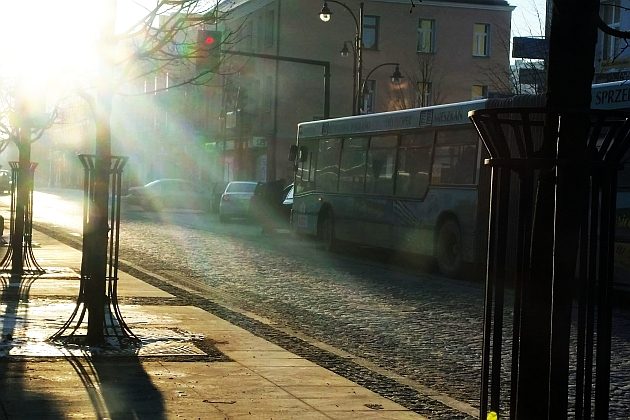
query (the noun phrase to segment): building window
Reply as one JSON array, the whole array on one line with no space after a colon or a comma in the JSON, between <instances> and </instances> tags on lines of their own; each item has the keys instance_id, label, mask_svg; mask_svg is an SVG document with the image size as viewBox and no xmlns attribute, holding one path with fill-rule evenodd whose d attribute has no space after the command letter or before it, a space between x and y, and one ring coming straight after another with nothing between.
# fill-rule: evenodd
<instances>
[{"instance_id":1,"label":"building window","mask_svg":"<svg viewBox=\"0 0 630 420\"><path fill-rule=\"evenodd\" d=\"M361 113L366 114L373 113L375 110L375 96L376 80L366 80L365 83L362 98L360 105Z\"/></svg>"},{"instance_id":2,"label":"building window","mask_svg":"<svg viewBox=\"0 0 630 420\"><path fill-rule=\"evenodd\" d=\"M488 86L484 85L473 85L471 91L471 99L475 100L476 99L480 99L487 98L488 94Z\"/></svg>"},{"instance_id":3,"label":"building window","mask_svg":"<svg viewBox=\"0 0 630 420\"><path fill-rule=\"evenodd\" d=\"M417 106L422 107L433 105L432 96L432 82L417 82Z\"/></svg>"},{"instance_id":4,"label":"building window","mask_svg":"<svg viewBox=\"0 0 630 420\"><path fill-rule=\"evenodd\" d=\"M473 31L473 56L478 56L485 57L489 56L489 46L490 24L475 23Z\"/></svg>"},{"instance_id":5,"label":"building window","mask_svg":"<svg viewBox=\"0 0 630 420\"><path fill-rule=\"evenodd\" d=\"M377 16L365 15L363 21L363 48L375 50L378 49L379 23L379 17Z\"/></svg>"},{"instance_id":6,"label":"building window","mask_svg":"<svg viewBox=\"0 0 630 420\"><path fill-rule=\"evenodd\" d=\"M435 52L434 46L435 36L435 21L432 19L420 19L418 29L417 52L426 53L431 53Z\"/></svg>"},{"instance_id":7,"label":"building window","mask_svg":"<svg viewBox=\"0 0 630 420\"><path fill-rule=\"evenodd\" d=\"M274 43L274 29L275 15L273 10L271 10L266 13L265 20L265 47L270 48L268 47L273 47Z\"/></svg>"},{"instance_id":8,"label":"building window","mask_svg":"<svg viewBox=\"0 0 630 420\"><path fill-rule=\"evenodd\" d=\"M620 28L620 13L621 9L619 0L610 0L608 1L602 2L601 6L603 19L606 24L611 28L619 30ZM602 60L610 61L614 60L621 52L621 39L604 33L603 41L602 56Z\"/></svg>"}]
</instances>

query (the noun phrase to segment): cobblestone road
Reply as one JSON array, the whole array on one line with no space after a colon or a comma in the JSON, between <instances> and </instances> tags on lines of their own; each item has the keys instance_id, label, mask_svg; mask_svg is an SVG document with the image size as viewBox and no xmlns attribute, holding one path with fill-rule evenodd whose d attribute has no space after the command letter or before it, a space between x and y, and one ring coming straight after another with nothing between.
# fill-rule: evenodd
<instances>
[{"instance_id":1,"label":"cobblestone road","mask_svg":"<svg viewBox=\"0 0 630 420\"><path fill-rule=\"evenodd\" d=\"M330 254L318 248L315 243L285 234L262 236L256 226L236 223L221 226L213 215L133 213L122 222L121 258L168 278L185 278L206 285L209 298L279 328L295 332L340 350L342 355L355 356L364 365L416 387L426 386L437 392L437 400L447 396L465 403L462 410L474 415L478 403L481 352L482 286L479 282L453 280L408 269L394 268L372 258L359 258L345 254ZM612 418L630 418L630 318L627 312L617 312L615 316L611 396ZM436 414L435 418L453 418L452 414Z\"/></svg>"},{"instance_id":2,"label":"cobblestone road","mask_svg":"<svg viewBox=\"0 0 630 420\"><path fill-rule=\"evenodd\" d=\"M206 227L211 232L166 226L157 229L154 223L137 221L126 225L121 240L123 259L133 255L144 267L162 274L166 271L188 272L216 290L232 297L240 307L368 360L473 405L477 403L481 347L482 286L471 282L451 280L427 274L417 274L393 270L382 264L345 256L328 254L311 243L283 235L265 237L253 226Z\"/></svg>"}]
</instances>

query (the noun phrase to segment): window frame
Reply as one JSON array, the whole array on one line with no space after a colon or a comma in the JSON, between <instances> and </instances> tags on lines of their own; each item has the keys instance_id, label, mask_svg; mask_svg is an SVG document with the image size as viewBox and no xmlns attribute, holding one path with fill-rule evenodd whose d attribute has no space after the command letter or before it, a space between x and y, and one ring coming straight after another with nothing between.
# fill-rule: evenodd
<instances>
[{"instance_id":1,"label":"window frame","mask_svg":"<svg viewBox=\"0 0 630 420\"><path fill-rule=\"evenodd\" d=\"M621 26L621 5L619 0L609 0L601 4L600 9L604 8L603 19L608 26L613 29L619 30ZM602 60L607 61L612 61L621 53L621 47L620 38L618 38L608 34L603 34L602 45Z\"/></svg>"},{"instance_id":2,"label":"window frame","mask_svg":"<svg viewBox=\"0 0 630 420\"><path fill-rule=\"evenodd\" d=\"M489 88L488 85L474 84L471 87L471 100L484 99L488 97ZM474 95L474 91L476 87L482 88L481 89L481 95Z\"/></svg>"},{"instance_id":3,"label":"window frame","mask_svg":"<svg viewBox=\"0 0 630 420\"><path fill-rule=\"evenodd\" d=\"M418 22L417 35L416 52L419 53L431 54L435 53L436 26L436 22L435 19L425 18L420 18ZM426 49L421 48L421 36L423 36L423 41L426 34L430 35L429 36L429 48L425 50ZM422 27L422 22L430 22L430 28L427 30Z\"/></svg>"},{"instance_id":4,"label":"window frame","mask_svg":"<svg viewBox=\"0 0 630 420\"><path fill-rule=\"evenodd\" d=\"M362 47L366 50L379 50L380 20L380 16L374 15L363 15L363 35L362 39L363 45ZM374 37L373 35L374 40L373 45L369 46L365 45L366 34L372 33L373 31ZM373 24L365 23L371 18L375 19Z\"/></svg>"},{"instance_id":5,"label":"window frame","mask_svg":"<svg viewBox=\"0 0 630 420\"><path fill-rule=\"evenodd\" d=\"M473 38L472 55L475 57L490 57L490 42L491 24L478 22L473 24ZM476 30L480 27L484 27L484 31L482 32Z\"/></svg>"}]
</instances>

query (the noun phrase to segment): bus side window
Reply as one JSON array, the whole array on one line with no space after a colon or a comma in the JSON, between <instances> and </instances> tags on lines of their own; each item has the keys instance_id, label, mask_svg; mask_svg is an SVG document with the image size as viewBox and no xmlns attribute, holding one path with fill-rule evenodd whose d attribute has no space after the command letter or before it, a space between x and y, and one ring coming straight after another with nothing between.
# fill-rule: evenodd
<instances>
[{"instance_id":1,"label":"bus side window","mask_svg":"<svg viewBox=\"0 0 630 420\"><path fill-rule=\"evenodd\" d=\"M358 138L348 138L344 139L341 157L341 162L339 180L339 191L350 193L363 193L366 174L366 163L368 139L360 137Z\"/></svg>"},{"instance_id":2,"label":"bus side window","mask_svg":"<svg viewBox=\"0 0 630 420\"><path fill-rule=\"evenodd\" d=\"M312 141L309 142L305 141L306 145L301 145L299 148L299 157L297 147L296 150L296 189L295 187L297 193L309 191L313 190L315 185L314 172L314 168L316 157L316 147L317 143Z\"/></svg>"},{"instance_id":3,"label":"bus side window","mask_svg":"<svg viewBox=\"0 0 630 420\"><path fill-rule=\"evenodd\" d=\"M366 182L366 193L392 195L394 188L394 167L396 154L397 140L397 136L393 135L385 136L372 137L370 143L368 152Z\"/></svg>"},{"instance_id":4,"label":"bus side window","mask_svg":"<svg viewBox=\"0 0 630 420\"><path fill-rule=\"evenodd\" d=\"M425 196L429 185L430 177L432 146L434 131L427 131L416 134L401 136L401 144L398 155L398 159L396 179L396 188L395 195L400 196L417 198L421 198Z\"/></svg>"},{"instance_id":5,"label":"bus side window","mask_svg":"<svg viewBox=\"0 0 630 420\"><path fill-rule=\"evenodd\" d=\"M339 172L339 165L341 146L341 139L334 138L332 139L324 139L320 140L316 163L316 177L315 179L318 190L333 192L337 191Z\"/></svg>"},{"instance_id":6,"label":"bus side window","mask_svg":"<svg viewBox=\"0 0 630 420\"><path fill-rule=\"evenodd\" d=\"M477 137L473 130L467 129L458 129L456 130L442 130L438 132L436 142L435 153L432 171L432 183L438 185L471 185L475 183L475 172L477 165Z\"/></svg>"}]
</instances>

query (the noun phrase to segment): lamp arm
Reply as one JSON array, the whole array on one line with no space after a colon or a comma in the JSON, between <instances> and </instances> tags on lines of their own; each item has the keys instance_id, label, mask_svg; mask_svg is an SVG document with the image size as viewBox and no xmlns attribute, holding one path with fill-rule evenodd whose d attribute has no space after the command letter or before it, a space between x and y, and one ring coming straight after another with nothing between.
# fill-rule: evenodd
<instances>
[{"instance_id":1,"label":"lamp arm","mask_svg":"<svg viewBox=\"0 0 630 420\"><path fill-rule=\"evenodd\" d=\"M359 24L358 20L356 16L348 6L343 3L339 1L333 0L326 0L329 2L337 4L341 6L347 10L349 12L353 19L355 24L357 35L359 32Z\"/></svg>"},{"instance_id":2,"label":"lamp arm","mask_svg":"<svg viewBox=\"0 0 630 420\"><path fill-rule=\"evenodd\" d=\"M365 84L374 71L384 66L391 65L395 65L393 66L399 65L399 63L389 62L387 63L383 63L373 68L367 75L362 82L361 86L360 95L362 98L365 85Z\"/></svg>"}]
</instances>

